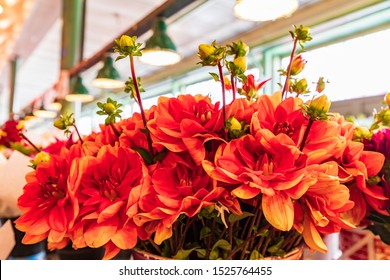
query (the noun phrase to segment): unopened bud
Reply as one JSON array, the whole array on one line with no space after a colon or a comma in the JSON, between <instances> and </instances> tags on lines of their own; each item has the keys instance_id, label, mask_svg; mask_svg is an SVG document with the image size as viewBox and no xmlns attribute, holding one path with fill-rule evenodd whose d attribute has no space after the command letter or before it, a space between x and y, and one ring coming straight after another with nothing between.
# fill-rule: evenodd
<instances>
[{"instance_id":1,"label":"unopened bud","mask_svg":"<svg viewBox=\"0 0 390 280\"><path fill-rule=\"evenodd\" d=\"M61 118L57 119L53 122L54 127L55 127L61 130L65 130L67 127L63 119Z\"/></svg>"},{"instance_id":2,"label":"unopened bud","mask_svg":"<svg viewBox=\"0 0 390 280\"><path fill-rule=\"evenodd\" d=\"M235 58L233 62L235 66L239 69L240 72L244 73L247 69L247 58L244 56L240 57Z\"/></svg>"},{"instance_id":3,"label":"unopened bud","mask_svg":"<svg viewBox=\"0 0 390 280\"><path fill-rule=\"evenodd\" d=\"M119 44L120 48L122 49L126 47L133 47L135 44L134 39L131 37L127 35L123 35L120 37Z\"/></svg>"},{"instance_id":4,"label":"unopened bud","mask_svg":"<svg viewBox=\"0 0 390 280\"><path fill-rule=\"evenodd\" d=\"M297 55L299 56L295 56L292 62L291 67L290 74L293 76L298 75L304 69L306 62L302 57L301 55Z\"/></svg>"},{"instance_id":5,"label":"unopened bud","mask_svg":"<svg viewBox=\"0 0 390 280\"><path fill-rule=\"evenodd\" d=\"M384 99L389 108L390 108L390 92L385 95L385 99Z\"/></svg>"},{"instance_id":6,"label":"unopened bud","mask_svg":"<svg viewBox=\"0 0 390 280\"><path fill-rule=\"evenodd\" d=\"M48 162L50 159L50 155L48 153L44 152L39 152L32 161L32 163L35 167L36 166L41 163L44 162Z\"/></svg>"},{"instance_id":7,"label":"unopened bud","mask_svg":"<svg viewBox=\"0 0 390 280\"><path fill-rule=\"evenodd\" d=\"M318 111L318 113L324 114L328 113L331 105L331 102L325 94L324 94L320 96L311 101L309 106L310 106L312 110Z\"/></svg>"},{"instance_id":8,"label":"unopened bud","mask_svg":"<svg viewBox=\"0 0 390 280\"><path fill-rule=\"evenodd\" d=\"M111 103L108 103L104 104L104 111L108 114L112 114L116 109L115 105Z\"/></svg>"},{"instance_id":9,"label":"unopened bud","mask_svg":"<svg viewBox=\"0 0 390 280\"><path fill-rule=\"evenodd\" d=\"M199 55L201 59L203 59L208 57L214 53L215 49L215 47L210 45L204 44L200 44L198 48L199 52Z\"/></svg>"}]
</instances>

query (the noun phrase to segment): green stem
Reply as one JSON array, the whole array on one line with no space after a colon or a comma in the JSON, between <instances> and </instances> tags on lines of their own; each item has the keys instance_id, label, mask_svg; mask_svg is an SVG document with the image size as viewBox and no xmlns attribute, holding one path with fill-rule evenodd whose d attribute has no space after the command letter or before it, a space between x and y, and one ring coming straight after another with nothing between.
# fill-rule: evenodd
<instances>
[{"instance_id":1,"label":"green stem","mask_svg":"<svg viewBox=\"0 0 390 280\"><path fill-rule=\"evenodd\" d=\"M158 253L160 256L162 252L161 251L161 250L158 245L154 242L152 238L149 238L149 241L153 247Z\"/></svg>"},{"instance_id":2,"label":"green stem","mask_svg":"<svg viewBox=\"0 0 390 280\"><path fill-rule=\"evenodd\" d=\"M221 61L220 63L219 61L218 66L219 73L222 89L222 105L223 115L224 127L226 124L226 100L225 85L223 73Z\"/></svg>"},{"instance_id":3,"label":"green stem","mask_svg":"<svg viewBox=\"0 0 390 280\"><path fill-rule=\"evenodd\" d=\"M287 68L286 78L284 86L282 92L282 100L284 100L287 93L289 87L289 83L291 72L292 62L294 58L295 53L298 41L298 40L299 39L295 38L293 44L293 49L290 56L290 60L289 64Z\"/></svg>"},{"instance_id":4,"label":"green stem","mask_svg":"<svg viewBox=\"0 0 390 280\"><path fill-rule=\"evenodd\" d=\"M77 134L82 145L84 143L78 129L76 125L74 123L73 127L74 127Z\"/></svg>"},{"instance_id":5,"label":"green stem","mask_svg":"<svg viewBox=\"0 0 390 280\"><path fill-rule=\"evenodd\" d=\"M179 249L182 248L183 248L184 244L187 234L188 231L190 227L193 223L195 221L195 217L191 218L188 218L186 222L185 227L182 233L180 233L181 237L180 242L179 242L174 255L176 255Z\"/></svg>"},{"instance_id":6,"label":"green stem","mask_svg":"<svg viewBox=\"0 0 390 280\"><path fill-rule=\"evenodd\" d=\"M119 138L121 134L115 126L115 124L114 123L110 123L110 125L114 132L117 137Z\"/></svg>"},{"instance_id":7,"label":"green stem","mask_svg":"<svg viewBox=\"0 0 390 280\"><path fill-rule=\"evenodd\" d=\"M129 55L130 59L130 63L131 73L136 93L136 100L140 108L142 120L143 120L144 127L146 131L146 135L149 149L149 151L154 159L154 156L152 142L147 126L147 122L144 109L143 106L140 92L134 66L134 60L133 55Z\"/></svg>"},{"instance_id":8,"label":"green stem","mask_svg":"<svg viewBox=\"0 0 390 280\"><path fill-rule=\"evenodd\" d=\"M304 134L302 141L300 145L300 151L302 152L308 136L312 125L314 123L314 119L310 118Z\"/></svg>"},{"instance_id":9,"label":"green stem","mask_svg":"<svg viewBox=\"0 0 390 280\"><path fill-rule=\"evenodd\" d=\"M38 153L42 151L36 146L36 145L32 143L32 141L27 138L22 132L19 132L19 136L28 142Z\"/></svg>"},{"instance_id":10,"label":"green stem","mask_svg":"<svg viewBox=\"0 0 390 280\"><path fill-rule=\"evenodd\" d=\"M232 92L233 100L237 99L236 98L236 77L232 74L231 73L231 78Z\"/></svg>"}]
</instances>

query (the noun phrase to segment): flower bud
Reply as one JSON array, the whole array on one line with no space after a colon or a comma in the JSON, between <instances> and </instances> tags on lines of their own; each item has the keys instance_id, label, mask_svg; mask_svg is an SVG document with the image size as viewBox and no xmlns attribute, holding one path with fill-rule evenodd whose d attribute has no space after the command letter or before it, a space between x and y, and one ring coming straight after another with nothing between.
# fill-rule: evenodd
<instances>
[{"instance_id":1,"label":"flower bud","mask_svg":"<svg viewBox=\"0 0 390 280\"><path fill-rule=\"evenodd\" d=\"M48 162L50 159L50 155L48 153L44 152L39 152L32 161L32 163L35 167L36 166L41 163L44 162Z\"/></svg>"},{"instance_id":2,"label":"flower bud","mask_svg":"<svg viewBox=\"0 0 390 280\"><path fill-rule=\"evenodd\" d=\"M297 75L304 69L306 62L302 57L301 55L297 55L299 56L295 56L293 59L291 66L290 74L293 76Z\"/></svg>"},{"instance_id":3,"label":"flower bud","mask_svg":"<svg viewBox=\"0 0 390 280\"><path fill-rule=\"evenodd\" d=\"M317 83L316 90L319 94L320 93L325 89L325 86L324 77L320 77Z\"/></svg>"},{"instance_id":4,"label":"flower bud","mask_svg":"<svg viewBox=\"0 0 390 280\"><path fill-rule=\"evenodd\" d=\"M369 139L370 139L372 134L368 128L364 127L357 126L354 131L354 139L358 140L359 141L363 141L364 138Z\"/></svg>"},{"instance_id":5,"label":"flower bud","mask_svg":"<svg viewBox=\"0 0 390 280\"><path fill-rule=\"evenodd\" d=\"M242 128L242 125L241 124L236 118L232 117L229 120L230 125L230 129L233 130L239 130L239 132Z\"/></svg>"},{"instance_id":6,"label":"flower bud","mask_svg":"<svg viewBox=\"0 0 390 280\"><path fill-rule=\"evenodd\" d=\"M199 52L198 52L201 59L204 59L208 57L214 53L215 49L215 47L210 45L204 44L200 44L198 48Z\"/></svg>"},{"instance_id":7,"label":"flower bud","mask_svg":"<svg viewBox=\"0 0 390 280\"><path fill-rule=\"evenodd\" d=\"M104 103L104 110L107 114L111 114L115 112L116 108L114 104L110 103L106 103L105 105Z\"/></svg>"},{"instance_id":8,"label":"flower bud","mask_svg":"<svg viewBox=\"0 0 390 280\"><path fill-rule=\"evenodd\" d=\"M298 40L303 41L310 41L312 39L311 36L310 32L310 28L306 27L304 27L301 25L300 27L296 27L294 31L295 31L295 34Z\"/></svg>"},{"instance_id":9,"label":"flower bud","mask_svg":"<svg viewBox=\"0 0 390 280\"><path fill-rule=\"evenodd\" d=\"M67 127L63 119L61 118L57 119L53 122L54 127L55 127L61 130L65 130Z\"/></svg>"},{"instance_id":10,"label":"flower bud","mask_svg":"<svg viewBox=\"0 0 390 280\"><path fill-rule=\"evenodd\" d=\"M304 78L294 82L294 83L291 87L292 92L296 92L298 95L303 94L308 92L307 87L308 89L308 84L306 79Z\"/></svg>"},{"instance_id":11,"label":"flower bud","mask_svg":"<svg viewBox=\"0 0 390 280\"><path fill-rule=\"evenodd\" d=\"M384 99L389 108L390 108L390 92L385 95L385 99Z\"/></svg>"},{"instance_id":12,"label":"flower bud","mask_svg":"<svg viewBox=\"0 0 390 280\"><path fill-rule=\"evenodd\" d=\"M314 111L317 113L314 115L319 116L328 113L330 108L331 102L325 94L323 94L316 98L311 101L309 105L309 106L313 112Z\"/></svg>"},{"instance_id":13,"label":"flower bud","mask_svg":"<svg viewBox=\"0 0 390 280\"><path fill-rule=\"evenodd\" d=\"M120 37L119 44L120 48L122 49L126 47L132 47L136 44L134 44L134 39L131 37L127 35L123 35Z\"/></svg>"},{"instance_id":14,"label":"flower bud","mask_svg":"<svg viewBox=\"0 0 390 280\"><path fill-rule=\"evenodd\" d=\"M242 74L243 73L247 70L247 58L244 56L240 57L235 58L233 62L234 64Z\"/></svg>"}]
</instances>

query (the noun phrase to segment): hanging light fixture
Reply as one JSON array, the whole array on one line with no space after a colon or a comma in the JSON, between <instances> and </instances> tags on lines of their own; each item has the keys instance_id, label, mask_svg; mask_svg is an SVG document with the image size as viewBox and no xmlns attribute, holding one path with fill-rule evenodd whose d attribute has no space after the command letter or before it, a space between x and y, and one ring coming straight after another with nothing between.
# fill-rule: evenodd
<instances>
[{"instance_id":1,"label":"hanging light fixture","mask_svg":"<svg viewBox=\"0 0 390 280\"><path fill-rule=\"evenodd\" d=\"M298 6L298 0L242 0L237 0L234 8L234 12L235 16L241 19L253 21L265 21L274 20L281 17L286 17L290 15L297 10Z\"/></svg>"},{"instance_id":2,"label":"hanging light fixture","mask_svg":"<svg viewBox=\"0 0 390 280\"><path fill-rule=\"evenodd\" d=\"M55 118L57 116L57 112L52 111L48 110L44 107L44 101L42 101L42 103L39 109L38 109L33 112L34 116L38 117L39 118Z\"/></svg>"},{"instance_id":3,"label":"hanging light fixture","mask_svg":"<svg viewBox=\"0 0 390 280\"><path fill-rule=\"evenodd\" d=\"M167 33L167 25L163 18L158 17L155 22L153 28L153 35L146 41L144 50L142 52L142 56L139 57L140 61L144 63L159 66L171 65L176 63L180 61L181 57L177 52L176 47L171 39Z\"/></svg>"},{"instance_id":4,"label":"hanging light fixture","mask_svg":"<svg viewBox=\"0 0 390 280\"><path fill-rule=\"evenodd\" d=\"M54 111L60 111L62 108L62 101L57 97L55 97L55 98L51 103L46 106L47 109Z\"/></svg>"},{"instance_id":5,"label":"hanging light fixture","mask_svg":"<svg viewBox=\"0 0 390 280\"><path fill-rule=\"evenodd\" d=\"M94 98L89 92L87 88L84 85L81 77L77 76L75 81L71 89L70 93L65 96L65 100L69 102L89 102L93 100Z\"/></svg>"},{"instance_id":6,"label":"hanging light fixture","mask_svg":"<svg viewBox=\"0 0 390 280\"><path fill-rule=\"evenodd\" d=\"M124 87L124 82L121 80L119 72L115 69L113 61L113 58L108 54L107 54L104 60L104 64L102 68L98 71L96 78L92 81L92 85L99 88L109 89L120 88Z\"/></svg>"}]
</instances>

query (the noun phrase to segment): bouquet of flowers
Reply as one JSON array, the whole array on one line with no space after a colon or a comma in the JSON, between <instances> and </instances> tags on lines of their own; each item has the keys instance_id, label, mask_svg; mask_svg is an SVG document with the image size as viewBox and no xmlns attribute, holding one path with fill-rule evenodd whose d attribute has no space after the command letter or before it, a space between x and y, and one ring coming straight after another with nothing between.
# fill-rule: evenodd
<instances>
[{"instance_id":1,"label":"bouquet of flowers","mask_svg":"<svg viewBox=\"0 0 390 280\"><path fill-rule=\"evenodd\" d=\"M212 102L208 96L183 94L173 98L159 97L158 104L148 109L143 108L141 93L143 89L134 69L134 57L142 55L142 44L137 42L135 37L124 35L117 40L114 49L119 55L117 59L129 58L131 75L124 88L140 107L140 113L134 113L130 118L120 119L121 105L109 98L104 102L98 102L98 114L108 116L99 131L83 137L71 146L62 148L59 155L51 155L47 161L38 164L26 177L27 183L18 202L23 214L16 222L17 227L25 233L24 242L30 244L47 238L49 249L61 249L71 242L74 249L86 247L105 247L105 259L113 258L120 250L137 249L167 258L182 259L255 259L283 257L295 248L306 246L321 253L327 251L322 235L354 227L351 216L354 206L348 185L356 184L355 192L370 196L374 187L367 183L370 177L377 175L384 163L384 154L363 149L365 144L353 141L355 126L336 113L329 113L330 101L323 93L325 82L320 78L310 101L304 102L300 96L309 92L306 80L295 78L304 68L306 62L302 56L304 43L312 39L308 27L296 26L290 31L293 47L288 68L280 72L286 78L282 90L271 95L258 93L265 82L257 83L252 75L245 76L246 58L249 48L241 41L224 46L213 44L200 44L198 54L201 66L218 68L218 72L211 75L221 84L222 102ZM77 128L75 118L71 115L58 118L53 125L68 133ZM232 94L233 101L227 104L226 94ZM228 76L223 76L226 68Z\"/></svg>"}]
</instances>

